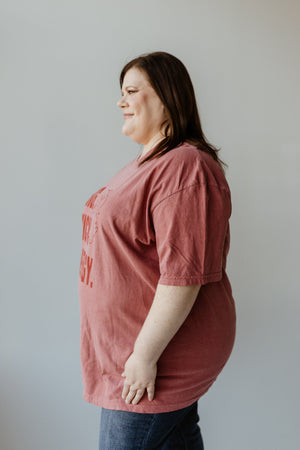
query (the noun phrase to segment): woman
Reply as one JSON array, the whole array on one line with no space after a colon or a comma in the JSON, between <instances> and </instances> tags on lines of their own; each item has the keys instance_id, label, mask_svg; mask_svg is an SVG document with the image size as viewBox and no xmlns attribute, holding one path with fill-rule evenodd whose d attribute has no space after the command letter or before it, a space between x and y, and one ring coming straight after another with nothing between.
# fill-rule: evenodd
<instances>
[{"instance_id":1,"label":"woman","mask_svg":"<svg viewBox=\"0 0 300 450\"><path fill-rule=\"evenodd\" d=\"M99 449L204 449L198 424L197 401L211 386L229 358L235 338L235 311L230 284L225 271L226 259L229 247L229 219L231 211L230 193L216 149L207 142L202 131L192 84L186 68L177 58L165 52L155 52L135 58L123 68L120 77L122 97L118 103L124 115L123 133L143 146L141 154L122 169L118 174L87 201L83 214L82 252L79 285L81 312L81 357L85 400L102 407Z\"/></svg>"}]
</instances>

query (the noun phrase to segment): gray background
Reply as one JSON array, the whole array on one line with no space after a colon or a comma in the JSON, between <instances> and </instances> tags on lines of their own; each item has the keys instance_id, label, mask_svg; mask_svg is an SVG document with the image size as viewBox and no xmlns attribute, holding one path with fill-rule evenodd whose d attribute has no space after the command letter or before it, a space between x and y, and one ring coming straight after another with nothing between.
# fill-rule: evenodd
<instances>
[{"instance_id":1,"label":"gray background","mask_svg":"<svg viewBox=\"0 0 300 450\"><path fill-rule=\"evenodd\" d=\"M232 190L233 212L231 222L232 242L228 268L238 311L237 341L231 358L219 379L199 404L206 450L295 450L299 448L299 249L299 75L300 3L296 0L235 0L165 1L27 0L8 0L0 5L1 35L1 279L1 372L0 395L1 423L0 450L93 450L97 448L100 408L83 402L79 355L79 305L77 287L81 240L81 214L84 202L127 162L137 156L141 148L121 133L122 116L116 105L119 96L118 75L124 63L143 52L162 50L175 54L185 63L193 80L204 130L211 142L222 148L221 156L229 165L227 176Z\"/></svg>"}]
</instances>

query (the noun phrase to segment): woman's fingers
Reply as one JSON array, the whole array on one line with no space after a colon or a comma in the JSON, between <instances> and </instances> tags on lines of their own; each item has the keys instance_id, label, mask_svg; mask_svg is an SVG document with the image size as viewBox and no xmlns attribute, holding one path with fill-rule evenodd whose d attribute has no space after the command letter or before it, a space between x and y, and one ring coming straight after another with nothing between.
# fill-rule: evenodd
<instances>
[{"instance_id":1,"label":"woman's fingers","mask_svg":"<svg viewBox=\"0 0 300 450\"><path fill-rule=\"evenodd\" d=\"M130 384L128 384L125 380L122 393L122 397L126 402L127 403L131 403L131 402L138 393L138 401L139 401L141 397L140 396L141 390L142 392L142 397L144 390L140 389L137 390L131 387L130 388Z\"/></svg>"},{"instance_id":2,"label":"woman's fingers","mask_svg":"<svg viewBox=\"0 0 300 450\"><path fill-rule=\"evenodd\" d=\"M154 387L157 371L157 364L153 362L144 360L142 357L137 357L133 352L129 357L126 362L121 376L125 378L122 393L122 398L128 403L135 405L141 400L146 390L147 390L149 402L154 399Z\"/></svg>"},{"instance_id":3,"label":"woman's fingers","mask_svg":"<svg viewBox=\"0 0 300 450\"><path fill-rule=\"evenodd\" d=\"M125 382L124 385L122 393L122 397L125 401L127 404L131 403L135 405L139 403L143 396L145 391L145 388L136 389L132 388L130 388L130 385ZM152 401L154 397L155 388L153 384L152 386L149 386L146 388L148 396L148 401Z\"/></svg>"},{"instance_id":4,"label":"woman's fingers","mask_svg":"<svg viewBox=\"0 0 300 450\"><path fill-rule=\"evenodd\" d=\"M136 391L134 390L129 390L129 391L126 397L125 402L129 404L132 401L136 394Z\"/></svg>"},{"instance_id":5,"label":"woman's fingers","mask_svg":"<svg viewBox=\"0 0 300 450\"><path fill-rule=\"evenodd\" d=\"M130 389L130 386L125 380L122 392L122 398L125 400L128 394Z\"/></svg>"},{"instance_id":6,"label":"woman's fingers","mask_svg":"<svg viewBox=\"0 0 300 450\"><path fill-rule=\"evenodd\" d=\"M136 404L140 401L144 394L145 389L138 389L136 392L135 396L132 401L132 404Z\"/></svg>"},{"instance_id":7,"label":"woman's fingers","mask_svg":"<svg viewBox=\"0 0 300 450\"><path fill-rule=\"evenodd\" d=\"M130 389L130 385L125 382L124 385L122 393L122 397L125 401L127 403L137 404L140 401L144 394L145 390L144 388L138 389Z\"/></svg>"},{"instance_id":8,"label":"woman's fingers","mask_svg":"<svg viewBox=\"0 0 300 450\"><path fill-rule=\"evenodd\" d=\"M147 387L148 399L150 401L152 401L154 397L155 390L155 386L153 385Z\"/></svg>"}]
</instances>

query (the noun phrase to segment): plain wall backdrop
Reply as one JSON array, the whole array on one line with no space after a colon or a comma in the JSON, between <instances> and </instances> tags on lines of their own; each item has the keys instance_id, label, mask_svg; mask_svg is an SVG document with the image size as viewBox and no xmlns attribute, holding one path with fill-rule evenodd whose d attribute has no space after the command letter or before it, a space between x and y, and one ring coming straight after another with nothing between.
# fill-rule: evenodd
<instances>
[{"instance_id":1,"label":"plain wall backdrop","mask_svg":"<svg viewBox=\"0 0 300 450\"><path fill-rule=\"evenodd\" d=\"M160 50L172 53L183 61L190 73L196 92L203 129L210 141L221 148L220 157L228 163L227 177L232 191L231 246L228 268L237 308L238 320L236 344L230 360L214 386L199 402L202 432L207 450L296 450L300 449L299 382L299 313L299 234L300 224L299 71L300 3L296 0L167 0L163 1L29 0L3 0L0 6L1 98L1 334L0 413L1 425L0 450L93 450L97 449L100 409L83 401L79 354L79 305L77 286L81 245L81 214L85 201L123 166L139 154L140 146L121 134L122 115L115 104L120 96L118 80L120 70L127 61L141 53Z\"/></svg>"}]
</instances>

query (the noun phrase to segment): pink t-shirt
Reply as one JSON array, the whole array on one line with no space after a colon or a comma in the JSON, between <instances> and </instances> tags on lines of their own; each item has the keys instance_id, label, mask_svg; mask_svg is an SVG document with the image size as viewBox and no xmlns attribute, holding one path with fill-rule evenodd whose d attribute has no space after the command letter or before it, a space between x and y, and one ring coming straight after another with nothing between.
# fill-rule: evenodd
<instances>
[{"instance_id":1,"label":"pink t-shirt","mask_svg":"<svg viewBox=\"0 0 300 450\"><path fill-rule=\"evenodd\" d=\"M231 211L230 191L222 171L212 157L189 144L185 143L166 154L139 166L136 159L127 164L111 181L91 196L85 205L83 215L82 253L80 266L79 289L81 317L81 361L85 400L104 408L146 413L168 412L188 406L201 397L213 383L227 361L232 350L235 336L235 309L230 284L225 271L226 259L229 247L229 219ZM127 405L121 397L124 380L121 376L126 361L132 352L136 338L151 306L158 283L166 285L202 285L195 303L187 319L163 352L158 362L155 397L150 403L145 395L138 405Z\"/></svg>"}]
</instances>

